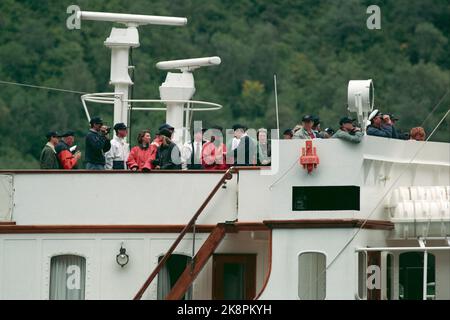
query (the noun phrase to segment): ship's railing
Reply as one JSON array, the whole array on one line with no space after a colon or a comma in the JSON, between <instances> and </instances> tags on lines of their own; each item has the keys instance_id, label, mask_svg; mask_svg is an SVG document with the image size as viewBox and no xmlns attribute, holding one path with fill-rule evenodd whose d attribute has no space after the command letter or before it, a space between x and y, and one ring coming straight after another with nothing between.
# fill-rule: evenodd
<instances>
[{"instance_id":1,"label":"ship's railing","mask_svg":"<svg viewBox=\"0 0 450 320\"><path fill-rule=\"evenodd\" d=\"M113 105L117 101L125 102L129 104L129 109L135 111L166 111L167 106L161 107L134 107L133 104L142 104L146 103L151 104L170 104L172 103L177 104L181 103L185 105L184 110L186 112L199 112L220 110L224 107L219 104L210 102L193 100L172 100L150 99L124 99L122 93L108 92L110 93L93 93L82 95L81 98L84 110L89 122L90 120L90 116L86 102Z\"/></svg>"},{"instance_id":2,"label":"ship's railing","mask_svg":"<svg viewBox=\"0 0 450 320\"><path fill-rule=\"evenodd\" d=\"M140 300L147 289L154 279L159 273L184 237L191 228L195 233L195 225L197 220L203 211L211 200L215 195L219 189L223 186L226 181L232 179L232 175L235 171L234 167L227 170L202 204L196 212L189 222L180 233L175 241L164 256L163 256L156 267L147 279L144 284L135 296L133 300Z\"/></svg>"}]
</instances>

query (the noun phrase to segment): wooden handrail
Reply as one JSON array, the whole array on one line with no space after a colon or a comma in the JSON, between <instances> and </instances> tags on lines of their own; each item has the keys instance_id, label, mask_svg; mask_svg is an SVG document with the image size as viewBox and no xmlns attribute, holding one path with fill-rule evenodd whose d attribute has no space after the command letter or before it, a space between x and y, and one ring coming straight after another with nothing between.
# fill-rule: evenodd
<instances>
[{"instance_id":1,"label":"wooden handrail","mask_svg":"<svg viewBox=\"0 0 450 320\"><path fill-rule=\"evenodd\" d=\"M144 284L135 296L133 300L140 300L147 289L154 279L158 274L161 270L166 262L170 257L176 248L188 231L194 224L207 205L221 187L226 180L232 180L232 174L234 171L234 167L230 167L226 172L219 181L202 204L195 214L181 232L175 241L150 275Z\"/></svg>"},{"instance_id":2,"label":"wooden handrail","mask_svg":"<svg viewBox=\"0 0 450 320\"><path fill-rule=\"evenodd\" d=\"M219 223L210 234L197 253L187 266L174 285L169 293L165 298L167 300L180 300L184 296L186 292L203 269L206 264L227 233L228 229L232 229L234 233L234 225L227 225L223 223Z\"/></svg>"}]
</instances>

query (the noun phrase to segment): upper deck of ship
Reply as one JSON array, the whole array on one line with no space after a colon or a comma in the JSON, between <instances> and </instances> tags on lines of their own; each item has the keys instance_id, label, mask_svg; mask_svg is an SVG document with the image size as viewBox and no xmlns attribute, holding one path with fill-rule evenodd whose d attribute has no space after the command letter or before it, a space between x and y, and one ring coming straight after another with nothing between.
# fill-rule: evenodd
<instances>
[{"instance_id":1,"label":"upper deck of ship","mask_svg":"<svg viewBox=\"0 0 450 320\"><path fill-rule=\"evenodd\" d=\"M450 148L448 143L406 141L366 136L358 146L335 139L318 139L313 142L320 160L318 167L310 174L300 166L299 159L306 140L272 140L272 167L237 167L231 179L218 190L197 221L198 225L214 225L220 222L236 220L240 223L260 223L274 221L331 219L366 219L382 221L390 219L384 205L393 189L404 186L450 186ZM1 170L0 174L1 188L0 221L18 226L56 226L67 225L84 226L107 225L185 225L202 204L226 171L153 171L149 173L117 172L17 170ZM309 196L310 201L305 201L305 191ZM321 202L330 204L324 207Z\"/></svg>"}]
</instances>

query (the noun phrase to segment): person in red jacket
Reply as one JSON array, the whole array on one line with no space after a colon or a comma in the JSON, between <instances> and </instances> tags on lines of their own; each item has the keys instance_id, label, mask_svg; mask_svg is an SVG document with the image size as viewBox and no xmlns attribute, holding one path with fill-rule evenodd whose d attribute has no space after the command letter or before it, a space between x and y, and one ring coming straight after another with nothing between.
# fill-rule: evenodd
<instances>
[{"instance_id":1,"label":"person in red jacket","mask_svg":"<svg viewBox=\"0 0 450 320\"><path fill-rule=\"evenodd\" d=\"M133 147L129 155L127 163L128 167L133 171L140 171L147 172L153 169L152 161L155 160L157 150L157 146L155 144L151 144L151 136L149 130L144 130L138 134L138 146Z\"/></svg>"},{"instance_id":2,"label":"person in red jacket","mask_svg":"<svg viewBox=\"0 0 450 320\"><path fill-rule=\"evenodd\" d=\"M211 134L210 142L205 143L202 150L202 163L203 167L207 170L225 170L229 168L226 162L226 156L227 152L225 144L223 142L223 130L220 126L216 126L209 130L208 129L208 133Z\"/></svg>"},{"instance_id":3,"label":"person in red jacket","mask_svg":"<svg viewBox=\"0 0 450 320\"><path fill-rule=\"evenodd\" d=\"M81 153L82 152L78 151L74 153L70 150L74 145L75 137L74 139L75 133L72 131L66 131L62 136L62 140L56 145L55 149L59 163L60 163L60 168L64 170L70 170L77 169L77 165L78 161L81 157Z\"/></svg>"}]
</instances>

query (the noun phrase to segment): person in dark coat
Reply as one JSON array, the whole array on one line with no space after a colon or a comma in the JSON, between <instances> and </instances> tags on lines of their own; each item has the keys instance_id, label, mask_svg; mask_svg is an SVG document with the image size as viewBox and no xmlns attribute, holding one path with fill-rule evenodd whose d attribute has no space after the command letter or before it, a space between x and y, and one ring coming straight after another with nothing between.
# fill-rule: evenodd
<instances>
[{"instance_id":1,"label":"person in dark coat","mask_svg":"<svg viewBox=\"0 0 450 320\"><path fill-rule=\"evenodd\" d=\"M164 128L158 134L162 139L162 144L158 148L155 159L152 163L156 169L167 170L181 170L181 154L179 149L176 144L171 141L172 136L173 132L168 129Z\"/></svg>"},{"instance_id":2,"label":"person in dark coat","mask_svg":"<svg viewBox=\"0 0 450 320\"><path fill-rule=\"evenodd\" d=\"M55 147L59 142L60 134L54 131L51 131L46 134L47 142L42 151L40 157L40 168L46 170L55 170L60 168L58 159L56 153Z\"/></svg>"},{"instance_id":3,"label":"person in dark coat","mask_svg":"<svg viewBox=\"0 0 450 320\"><path fill-rule=\"evenodd\" d=\"M371 114L368 119L371 123L367 128L366 133L367 131L367 135L371 136L375 136L387 138L393 138L392 123L388 115L383 116L379 110L374 110Z\"/></svg>"},{"instance_id":4,"label":"person in dark coat","mask_svg":"<svg viewBox=\"0 0 450 320\"><path fill-rule=\"evenodd\" d=\"M85 154L86 170L105 170L105 156L104 154L110 150L111 146L110 140L108 138L109 129L105 126L103 126L103 120L98 117L93 117L90 122L91 128L88 133L86 137L86 149Z\"/></svg>"},{"instance_id":5,"label":"person in dark coat","mask_svg":"<svg viewBox=\"0 0 450 320\"><path fill-rule=\"evenodd\" d=\"M233 160L233 164L236 166L252 166L256 165L257 145L255 141L249 137L246 132L248 130L245 126L237 124L233 126L235 136L239 141L237 146L235 149L228 152L228 158L231 152Z\"/></svg>"},{"instance_id":6,"label":"person in dark coat","mask_svg":"<svg viewBox=\"0 0 450 320\"><path fill-rule=\"evenodd\" d=\"M409 140L409 134L407 133L402 132L396 125L399 120L394 114L388 114L392 123L392 127L393 131L392 137L395 139L405 140Z\"/></svg>"}]
</instances>

